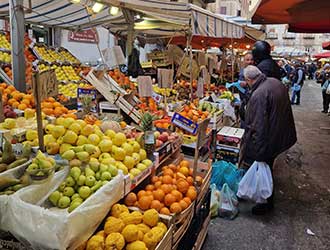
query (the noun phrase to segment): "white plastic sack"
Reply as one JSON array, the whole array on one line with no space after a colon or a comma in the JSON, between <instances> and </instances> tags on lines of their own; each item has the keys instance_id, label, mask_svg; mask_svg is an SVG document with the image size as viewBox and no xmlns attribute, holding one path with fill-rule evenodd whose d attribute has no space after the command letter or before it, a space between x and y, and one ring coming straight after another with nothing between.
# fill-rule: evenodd
<instances>
[{"instance_id":1,"label":"white plastic sack","mask_svg":"<svg viewBox=\"0 0 330 250\"><path fill-rule=\"evenodd\" d=\"M11 197L18 196L22 196L28 199L27 203L28 202L33 203L37 203L41 201L41 196L34 195L37 190L48 192L54 186L59 186L66 177L69 172L69 166L60 171L55 174L53 178L49 178L46 182L38 184L32 184L19 190L13 194L8 196L9 195L4 195L0 196L0 229L5 231L9 231L10 225L12 223L8 212L9 208L9 202ZM23 175L25 171L25 167L21 167L6 171L5 175L11 177L19 178Z\"/></svg>"},{"instance_id":2,"label":"white plastic sack","mask_svg":"<svg viewBox=\"0 0 330 250\"><path fill-rule=\"evenodd\" d=\"M24 173L26 168L31 162L31 160L30 160L25 163L12 169L0 173L0 176L4 176L8 177L15 178L19 179ZM6 228L3 221L3 218L5 218L8 205L8 200L9 196L7 195L0 195L0 229L6 231ZM19 189L18 193L20 191Z\"/></svg>"},{"instance_id":3,"label":"white plastic sack","mask_svg":"<svg viewBox=\"0 0 330 250\"><path fill-rule=\"evenodd\" d=\"M67 209L52 208L48 209L47 206L48 202L47 199L51 193L57 189L61 182L55 181L47 189L35 186L34 192L21 192L10 197L8 209L9 231L22 242L26 241L35 249L75 249L92 235L109 211L112 205L121 198L124 187L124 178L121 170L118 175L105 185L104 185L72 212L68 214Z\"/></svg>"},{"instance_id":4,"label":"white plastic sack","mask_svg":"<svg viewBox=\"0 0 330 250\"><path fill-rule=\"evenodd\" d=\"M235 194L229 187L227 183L225 183L222 188L220 192L219 214L219 216L223 218L234 219L238 213L238 202L237 198Z\"/></svg>"},{"instance_id":5,"label":"white plastic sack","mask_svg":"<svg viewBox=\"0 0 330 250\"><path fill-rule=\"evenodd\" d=\"M271 171L268 165L264 162L259 162L255 161L245 174L239 184L237 195L238 197L254 201L257 203L266 203L268 198L272 195L273 189L273 181Z\"/></svg>"}]
</instances>

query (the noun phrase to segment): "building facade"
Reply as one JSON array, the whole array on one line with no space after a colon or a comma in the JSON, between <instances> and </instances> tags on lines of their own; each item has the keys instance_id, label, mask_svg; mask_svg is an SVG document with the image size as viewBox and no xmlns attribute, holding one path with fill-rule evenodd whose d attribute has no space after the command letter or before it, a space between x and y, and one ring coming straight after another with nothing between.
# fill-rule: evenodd
<instances>
[{"instance_id":1,"label":"building facade","mask_svg":"<svg viewBox=\"0 0 330 250\"><path fill-rule=\"evenodd\" d=\"M330 34L316 34L294 33L288 32L288 25L266 25L266 40L270 42L273 46L274 44L275 51L281 51L291 53L294 55L300 52L304 52L312 55L317 53L322 52L322 42L330 40Z\"/></svg>"}]
</instances>

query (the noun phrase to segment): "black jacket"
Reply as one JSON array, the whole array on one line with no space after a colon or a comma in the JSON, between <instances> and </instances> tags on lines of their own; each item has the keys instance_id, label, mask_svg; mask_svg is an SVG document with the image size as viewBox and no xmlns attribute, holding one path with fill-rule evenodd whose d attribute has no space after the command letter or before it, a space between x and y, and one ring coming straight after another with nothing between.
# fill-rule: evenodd
<instances>
[{"instance_id":1,"label":"black jacket","mask_svg":"<svg viewBox=\"0 0 330 250\"><path fill-rule=\"evenodd\" d=\"M297 140L294 120L288 93L286 88L279 80L272 78L266 78L266 76L262 74L257 80L257 81L252 87L249 100L246 111L245 118L246 127L241 146L240 164L244 162L249 165L256 161L267 161L275 158L281 153L293 146Z\"/></svg>"},{"instance_id":2,"label":"black jacket","mask_svg":"<svg viewBox=\"0 0 330 250\"><path fill-rule=\"evenodd\" d=\"M280 80L281 80L281 75L280 68L276 62L271 58L266 58L259 62L257 66L258 67L260 71L268 77L272 77L277 79Z\"/></svg>"}]
</instances>

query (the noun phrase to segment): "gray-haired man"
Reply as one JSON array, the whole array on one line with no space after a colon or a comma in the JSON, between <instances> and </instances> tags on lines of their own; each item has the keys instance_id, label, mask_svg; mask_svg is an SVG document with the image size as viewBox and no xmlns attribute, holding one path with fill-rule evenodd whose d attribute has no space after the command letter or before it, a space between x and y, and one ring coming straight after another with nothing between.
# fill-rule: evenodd
<instances>
[{"instance_id":1,"label":"gray-haired man","mask_svg":"<svg viewBox=\"0 0 330 250\"><path fill-rule=\"evenodd\" d=\"M287 90L283 84L278 80L274 78L267 78L256 66L247 66L244 71L245 79L250 88L250 98L247 106L245 119L246 125L245 133L241 143L240 166L251 166L254 161L266 162L272 170L275 158L281 153L293 146L297 140L295 126L290 102ZM264 214L273 208L273 194L265 204L258 204L252 209L252 213L258 215Z\"/></svg>"}]
</instances>

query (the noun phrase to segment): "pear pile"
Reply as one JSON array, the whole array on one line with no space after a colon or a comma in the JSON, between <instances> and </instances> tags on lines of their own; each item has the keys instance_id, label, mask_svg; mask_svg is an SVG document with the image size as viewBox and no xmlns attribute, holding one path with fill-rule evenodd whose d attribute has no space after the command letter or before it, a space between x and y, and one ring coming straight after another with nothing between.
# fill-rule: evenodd
<instances>
[{"instance_id":1,"label":"pear pile","mask_svg":"<svg viewBox=\"0 0 330 250\"><path fill-rule=\"evenodd\" d=\"M110 129L102 131L100 127L96 125L91 125L82 120L75 120L71 118L57 118L55 124L48 124L45 129L46 133L44 138L47 152L51 154L60 154L62 158L68 161L71 168L70 174L57 190L49 198L52 204L60 208L69 208L69 213L77 207L86 199L118 174L118 170L121 170L125 175L129 175L132 180L144 170L153 164L147 157L146 152L135 139L127 139L124 133L120 132L116 132Z\"/></svg>"},{"instance_id":2,"label":"pear pile","mask_svg":"<svg viewBox=\"0 0 330 250\"><path fill-rule=\"evenodd\" d=\"M36 157L32 160L32 162L28 167L26 170L29 175L30 175L32 179L38 179L38 180L47 178L54 172L54 168L56 165L54 158L50 157L48 157L39 150L37 153Z\"/></svg>"}]
</instances>

